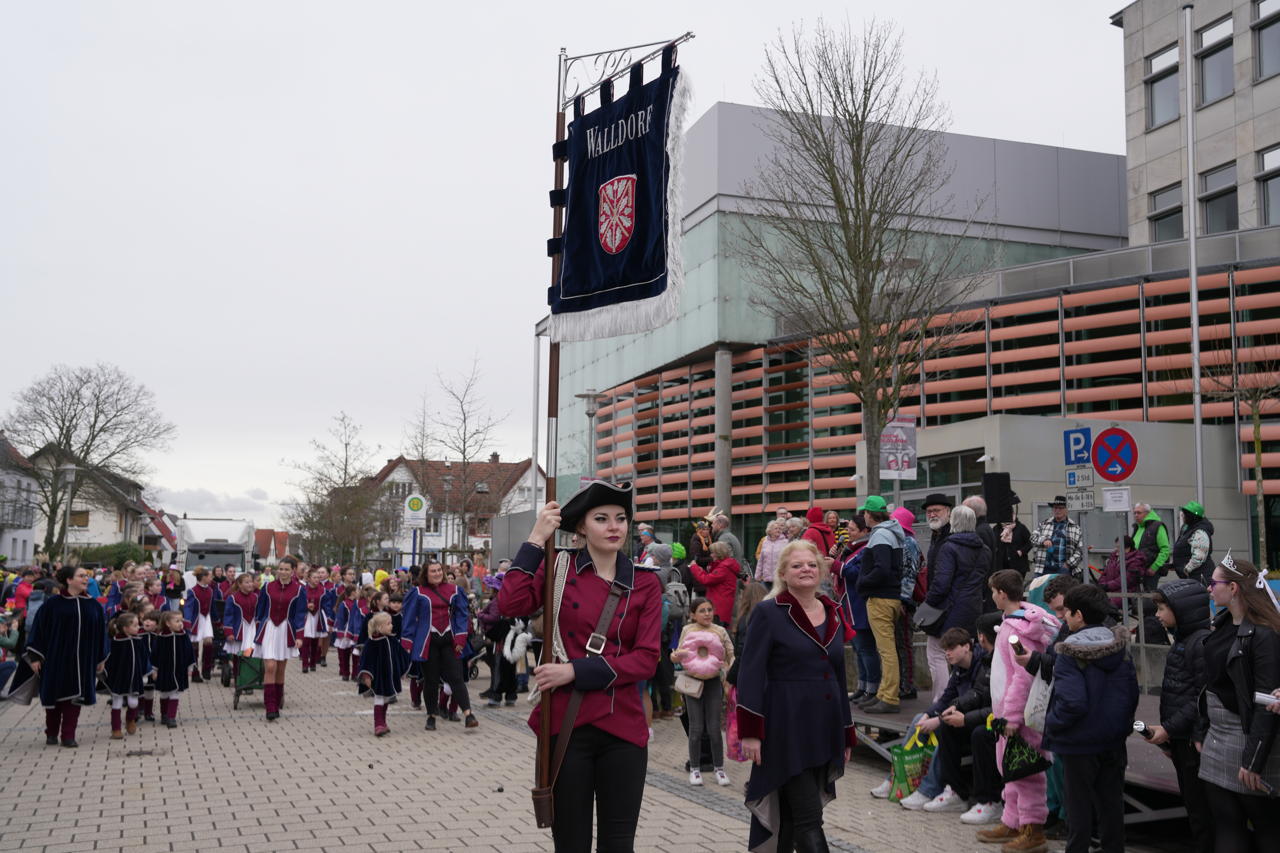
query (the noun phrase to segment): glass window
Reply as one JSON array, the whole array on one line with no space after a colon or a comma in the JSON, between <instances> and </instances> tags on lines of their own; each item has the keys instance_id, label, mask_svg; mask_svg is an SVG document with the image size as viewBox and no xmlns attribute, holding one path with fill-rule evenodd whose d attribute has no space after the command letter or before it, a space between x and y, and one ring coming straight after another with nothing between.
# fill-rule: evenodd
<instances>
[{"instance_id":1,"label":"glass window","mask_svg":"<svg viewBox=\"0 0 1280 853\"><path fill-rule=\"evenodd\" d=\"M975 451L960 455L961 483L981 483L986 470L985 463L977 460L984 454Z\"/></svg>"},{"instance_id":2,"label":"glass window","mask_svg":"<svg viewBox=\"0 0 1280 853\"><path fill-rule=\"evenodd\" d=\"M1150 194L1151 224L1152 242L1161 242L1182 239L1183 232L1180 183L1156 191Z\"/></svg>"},{"instance_id":3,"label":"glass window","mask_svg":"<svg viewBox=\"0 0 1280 853\"><path fill-rule=\"evenodd\" d=\"M1176 205L1180 205L1181 201L1181 194L1180 183L1151 193L1151 210L1158 211Z\"/></svg>"},{"instance_id":4,"label":"glass window","mask_svg":"<svg viewBox=\"0 0 1280 853\"><path fill-rule=\"evenodd\" d=\"M1233 52L1232 48L1233 20L1228 17L1200 31L1199 36L1199 46L1202 50L1199 59L1200 104L1207 104L1220 99L1230 94L1234 88Z\"/></svg>"},{"instance_id":5,"label":"glass window","mask_svg":"<svg viewBox=\"0 0 1280 853\"><path fill-rule=\"evenodd\" d=\"M1256 17L1260 20L1270 18L1256 27L1257 77L1261 79L1280 73L1280 0L1264 0L1256 5Z\"/></svg>"},{"instance_id":6,"label":"glass window","mask_svg":"<svg viewBox=\"0 0 1280 853\"><path fill-rule=\"evenodd\" d=\"M1178 94L1179 87L1178 76L1178 47L1174 45L1156 54L1148 59L1147 99L1148 103L1148 128L1153 128L1178 118L1179 113Z\"/></svg>"},{"instance_id":7,"label":"glass window","mask_svg":"<svg viewBox=\"0 0 1280 853\"><path fill-rule=\"evenodd\" d=\"M1202 174L1201 178L1203 194L1204 234L1211 234L1237 230L1238 220L1236 182L1236 167L1233 163Z\"/></svg>"},{"instance_id":8,"label":"glass window","mask_svg":"<svg viewBox=\"0 0 1280 853\"><path fill-rule=\"evenodd\" d=\"M1262 225L1280 225L1280 145L1260 153L1259 202Z\"/></svg>"}]
</instances>

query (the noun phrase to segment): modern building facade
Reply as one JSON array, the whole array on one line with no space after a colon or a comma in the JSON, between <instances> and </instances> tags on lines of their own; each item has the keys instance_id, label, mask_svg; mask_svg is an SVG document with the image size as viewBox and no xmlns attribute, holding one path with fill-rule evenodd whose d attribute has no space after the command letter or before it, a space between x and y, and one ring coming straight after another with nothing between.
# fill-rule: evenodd
<instances>
[{"instance_id":1,"label":"modern building facade","mask_svg":"<svg viewBox=\"0 0 1280 853\"><path fill-rule=\"evenodd\" d=\"M1167 66L1133 78L1131 61L1178 39L1169 17L1177 4L1143 0L1115 16L1125 28L1129 90L1129 158L955 135L945 139L956 169L950 191L957 199L984 198L986 203L965 208L991 246L992 268L970 300L951 309L965 331L928 364L900 407L921 426L919 477L882 488L908 507L933 490L959 497L980 492L983 472L1009 471L1028 524L1065 490L1062 431L1092 424L1094 434L1112 425L1128 426L1140 443L1140 462L1127 484L1173 523L1175 508L1194 496L1188 240L1161 217L1175 206L1167 194L1154 209L1149 196L1177 181L1178 114L1144 117ZM751 282L734 252L735 223L752 210L743 188L768 150L762 110L718 103L688 131L684 232L686 286L680 318L648 334L562 345L558 469L560 494L570 493L584 472L635 482L638 520L652 521L662 534L688 538L687 523L715 507L733 512L738 533L753 542L777 507L850 510L865 493L858 478L866 459L860 407L813 342L796 338L753 304ZM1249 548L1254 464L1249 410L1238 407L1233 388L1280 381L1280 222L1269 218L1270 145L1280 141L1269 76L1249 76L1246 94L1240 64L1268 69L1273 3L1198 4L1198 27L1210 27L1231 14L1235 51L1232 95L1205 104L1200 162L1215 168L1234 157L1236 216L1220 229L1226 191L1221 175L1205 185L1198 252L1206 459L1206 501L1222 547ZM1269 400L1262 409L1264 492L1280 496L1280 404ZM1120 522L1096 512L1079 514L1093 547L1110 549ZM1228 109L1263 109L1254 119L1233 112L1232 131L1220 126ZM1279 509L1272 497L1268 514L1272 528ZM1136 134L1134 112L1145 113Z\"/></svg>"},{"instance_id":2,"label":"modern building facade","mask_svg":"<svg viewBox=\"0 0 1280 853\"><path fill-rule=\"evenodd\" d=\"M1196 203L1202 235L1280 224L1280 0L1197 0L1192 9L1192 45L1183 58L1184 23L1183 0L1137 0L1112 17L1112 22L1124 30L1128 234L1131 246L1186 237L1186 205ZM1196 184L1188 190L1185 117L1187 83L1193 85Z\"/></svg>"}]
</instances>

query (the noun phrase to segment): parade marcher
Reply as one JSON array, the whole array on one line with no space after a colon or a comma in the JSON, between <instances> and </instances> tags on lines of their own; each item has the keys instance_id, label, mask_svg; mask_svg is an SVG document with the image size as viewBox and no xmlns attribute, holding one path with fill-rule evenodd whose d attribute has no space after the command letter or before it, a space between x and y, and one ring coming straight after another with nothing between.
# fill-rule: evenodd
<instances>
[{"instance_id":1,"label":"parade marcher","mask_svg":"<svg viewBox=\"0 0 1280 853\"><path fill-rule=\"evenodd\" d=\"M327 667L327 657L331 642L334 636L334 630L338 592L338 585L336 581L339 576L340 566L335 565L332 571L323 566L318 567L321 583L325 591L321 599L320 608L325 617L328 630L319 638L318 661L320 667Z\"/></svg>"},{"instance_id":2,"label":"parade marcher","mask_svg":"<svg viewBox=\"0 0 1280 853\"><path fill-rule=\"evenodd\" d=\"M1199 775L1203 782L1215 833L1215 849L1222 852L1266 848L1264 840L1280 838L1280 814L1267 794L1280 787L1280 751L1274 744L1279 719L1253 703L1255 693L1269 693L1280 685L1280 612L1266 579L1250 561L1233 558L1229 552L1211 573L1210 595L1217 608L1212 631L1204 642L1206 687L1200 694L1197 742L1202 744Z\"/></svg>"},{"instance_id":3,"label":"parade marcher","mask_svg":"<svg viewBox=\"0 0 1280 853\"><path fill-rule=\"evenodd\" d=\"M156 670L152 662L152 668L145 679L140 704L143 719L148 722L154 723L156 719L154 713L155 694L156 688ZM162 611L158 609L153 609L140 617L140 636L144 638L147 644L149 659L154 648L154 639L159 631L159 622Z\"/></svg>"},{"instance_id":4,"label":"parade marcher","mask_svg":"<svg viewBox=\"0 0 1280 853\"><path fill-rule=\"evenodd\" d=\"M345 583L336 609L335 634L334 646L338 649L340 676L343 681L350 681L356 669L352 664L356 644L361 634L369 609L367 597L367 587L359 587L353 583Z\"/></svg>"},{"instance_id":5,"label":"parade marcher","mask_svg":"<svg viewBox=\"0 0 1280 853\"><path fill-rule=\"evenodd\" d=\"M122 612L109 622L110 645L105 668L105 681L111 694L111 739L121 739L125 736L121 718L123 711L129 735L136 733L139 700L143 693L146 678L151 674L150 653L150 638L140 633L140 621L133 612Z\"/></svg>"},{"instance_id":6,"label":"parade marcher","mask_svg":"<svg viewBox=\"0 0 1280 853\"><path fill-rule=\"evenodd\" d=\"M185 629L182 614L176 611L165 611L159 615L157 633L150 638L150 656L152 667L156 671L155 688L159 694L162 724L170 728L176 728L180 694L189 688L190 674L196 665L193 646Z\"/></svg>"},{"instance_id":7,"label":"parade marcher","mask_svg":"<svg viewBox=\"0 0 1280 853\"><path fill-rule=\"evenodd\" d=\"M163 590L163 582L160 578L154 577L144 583L143 593L151 609L162 611L172 609L169 598L164 595Z\"/></svg>"},{"instance_id":8,"label":"parade marcher","mask_svg":"<svg viewBox=\"0 0 1280 853\"><path fill-rule=\"evenodd\" d=\"M1178 577L1195 579L1205 584L1214 566L1212 559L1212 539L1215 526L1206 518L1204 506L1196 501L1188 501L1179 511L1182 523L1177 539L1172 546L1169 567Z\"/></svg>"},{"instance_id":9,"label":"parade marcher","mask_svg":"<svg viewBox=\"0 0 1280 853\"><path fill-rule=\"evenodd\" d=\"M215 603L222 603L221 589L213 585L211 572L203 566L197 566L193 571L196 582L187 593L182 606L182 615L184 626L190 637L193 647L193 651L200 663L199 673L193 675L192 680L198 683L211 678L214 660L213 641L214 636L213 615Z\"/></svg>"},{"instance_id":10,"label":"parade marcher","mask_svg":"<svg viewBox=\"0 0 1280 853\"><path fill-rule=\"evenodd\" d=\"M837 604L817 592L825 569L814 544L802 540L790 544L783 552L770 596L755 609L739 668L737 718L743 753L754 764L746 789L746 804L752 815L749 850L824 851L828 849L822 825L822 806L835 796L835 785L857 740L847 699L843 647L848 633ZM825 652L814 655L814 643Z\"/></svg>"},{"instance_id":11,"label":"parade marcher","mask_svg":"<svg viewBox=\"0 0 1280 853\"><path fill-rule=\"evenodd\" d=\"M466 728L471 729L479 725L472 711L459 657L466 644L470 621L467 595L462 588L444 581L444 568L440 562L432 561L421 571L417 584L410 588L404 599L402 615L402 640L422 681L427 711L426 730L435 731L441 678L449 685L464 717Z\"/></svg>"},{"instance_id":12,"label":"parade marcher","mask_svg":"<svg viewBox=\"0 0 1280 853\"><path fill-rule=\"evenodd\" d=\"M230 593L225 601L223 628L225 642L224 647L230 656L234 679L239 675L239 658L247 653L252 654L253 646L253 638L256 632L256 615L260 593L255 589L255 581L251 575L245 573L236 577L232 584Z\"/></svg>"},{"instance_id":13,"label":"parade marcher","mask_svg":"<svg viewBox=\"0 0 1280 853\"><path fill-rule=\"evenodd\" d=\"M392 615L388 612L381 612L373 615L368 621L368 640L364 643L360 656L360 669L357 676L373 693L374 713L374 734L380 738L390 732L386 722L387 707L399 693L408 662L407 654L394 634Z\"/></svg>"},{"instance_id":14,"label":"parade marcher","mask_svg":"<svg viewBox=\"0 0 1280 853\"><path fill-rule=\"evenodd\" d=\"M23 658L11 681L9 693L16 691L30 678L39 675L39 695L46 714L46 744L68 747L77 747L76 730L81 707L96 704L97 673L102 671L108 652L106 621L103 606L86 595L91 572L87 569L65 566L58 569L55 578L60 589L58 594L46 600L36 612L28 634Z\"/></svg>"},{"instance_id":15,"label":"parade marcher","mask_svg":"<svg viewBox=\"0 0 1280 853\"><path fill-rule=\"evenodd\" d=\"M303 640L301 650L301 665L303 673L314 672L320 661L321 640L328 637L330 627L323 602L330 592L324 585L321 573L325 571L322 567L312 567L306 580L306 614L303 629Z\"/></svg>"},{"instance_id":16,"label":"parade marcher","mask_svg":"<svg viewBox=\"0 0 1280 853\"><path fill-rule=\"evenodd\" d=\"M267 721L278 719L283 698L285 673L288 660L298 656L306 614L307 597L305 587L294 576L299 562L295 557L286 555L277 565L275 578L261 590L255 615L256 628L254 638L255 654L264 661L263 695Z\"/></svg>"},{"instance_id":17,"label":"parade marcher","mask_svg":"<svg viewBox=\"0 0 1280 853\"><path fill-rule=\"evenodd\" d=\"M114 617L119 610L127 605L122 605L124 585L134 580L134 573L135 565L133 561L127 561L121 569L118 576L113 578L108 588L104 611L108 619Z\"/></svg>"},{"instance_id":18,"label":"parade marcher","mask_svg":"<svg viewBox=\"0 0 1280 853\"><path fill-rule=\"evenodd\" d=\"M726 629L714 623L714 607L707 599L696 599L691 606L691 620L682 629L677 646L669 656L672 661L683 665L686 673L702 681L702 690L699 696L685 695L685 706L689 724L688 735L690 770L689 780L691 785L702 786L700 765L702 737L704 732L709 736L717 785L726 786L731 783L724 771L723 728L724 689L722 679L734 660L734 646ZM691 634L718 638L720 655L712 654L706 641L699 644L698 652L692 649ZM705 660L715 657L715 665L704 665Z\"/></svg>"},{"instance_id":19,"label":"parade marcher","mask_svg":"<svg viewBox=\"0 0 1280 853\"><path fill-rule=\"evenodd\" d=\"M660 651L663 590L655 572L634 565L624 552L633 504L632 489L596 479L577 492L563 506L551 501L540 510L527 542L522 543L498 595L502 614L523 619L543 607L546 571L555 573L558 603L553 631L543 642L553 642L554 660L533 670L540 702L551 701L552 769L555 850L565 853L586 853L592 849L592 814L595 809L598 850L632 851L645 783L649 734L637 684L654 676ZM558 552L555 565L545 566L543 545L561 526L585 539L585 547ZM529 723L537 731L540 707L535 707Z\"/></svg>"}]
</instances>

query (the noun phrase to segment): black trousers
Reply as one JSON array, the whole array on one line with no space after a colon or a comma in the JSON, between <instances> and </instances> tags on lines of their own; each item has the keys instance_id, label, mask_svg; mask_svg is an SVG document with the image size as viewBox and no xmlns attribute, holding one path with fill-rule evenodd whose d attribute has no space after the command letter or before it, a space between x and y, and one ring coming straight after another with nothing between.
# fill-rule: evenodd
<instances>
[{"instance_id":1,"label":"black trousers","mask_svg":"<svg viewBox=\"0 0 1280 853\"><path fill-rule=\"evenodd\" d=\"M789 779L779 788L780 808L780 819L777 834L777 849L782 852L795 850L795 841L806 833L821 830L823 821L822 790L827 771L826 765L807 769Z\"/></svg>"},{"instance_id":2,"label":"black trousers","mask_svg":"<svg viewBox=\"0 0 1280 853\"><path fill-rule=\"evenodd\" d=\"M1214 853L1214 833L1212 821L1205 795L1205 786L1198 776L1200 762L1199 753L1189 740L1171 739L1169 744L1181 794L1188 813L1188 820L1198 853Z\"/></svg>"},{"instance_id":3,"label":"black trousers","mask_svg":"<svg viewBox=\"0 0 1280 853\"><path fill-rule=\"evenodd\" d=\"M674 665L666 654L660 656L655 676L650 683L653 696L653 703L655 711L671 711L673 707Z\"/></svg>"},{"instance_id":4,"label":"black trousers","mask_svg":"<svg viewBox=\"0 0 1280 853\"><path fill-rule=\"evenodd\" d=\"M553 847L557 853L590 853L592 846L593 808L594 804L598 853L632 853L645 783L647 767L647 750L590 725L574 728L554 789Z\"/></svg>"},{"instance_id":5,"label":"black trousers","mask_svg":"<svg viewBox=\"0 0 1280 853\"><path fill-rule=\"evenodd\" d=\"M973 729L970 738L970 753L972 757L973 787L969 800L978 803L1000 803L1003 784L996 758L997 735L981 724Z\"/></svg>"},{"instance_id":6,"label":"black trousers","mask_svg":"<svg viewBox=\"0 0 1280 853\"><path fill-rule=\"evenodd\" d=\"M1105 752L1082 755L1057 755L1064 769L1064 799L1067 812L1068 836L1066 853L1088 853L1096 815L1098 833L1103 853L1124 853L1124 808L1123 793L1124 775L1127 764L1127 750L1123 746Z\"/></svg>"},{"instance_id":7,"label":"black trousers","mask_svg":"<svg viewBox=\"0 0 1280 853\"><path fill-rule=\"evenodd\" d=\"M516 664L506 659L505 655L500 652L496 655L497 661L497 683L493 686L491 697L494 702L501 697L514 702L517 696Z\"/></svg>"},{"instance_id":8,"label":"black trousers","mask_svg":"<svg viewBox=\"0 0 1280 853\"><path fill-rule=\"evenodd\" d=\"M934 731L940 741L932 760L939 763L941 779L944 785L949 785L962 799L969 800L972 786L961 765L963 757L971 753L974 731L983 726L969 726L955 727L943 723ZM997 789L995 800L978 799L977 802L990 802L999 800L999 793ZM994 741L992 747L994 758Z\"/></svg>"},{"instance_id":9,"label":"black trousers","mask_svg":"<svg viewBox=\"0 0 1280 853\"><path fill-rule=\"evenodd\" d=\"M1236 793L1207 782L1203 786L1213 821L1216 853L1265 853L1274 849L1275 839L1280 838L1280 812L1269 797ZM1245 823L1252 823L1252 833Z\"/></svg>"},{"instance_id":10,"label":"black trousers","mask_svg":"<svg viewBox=\"0 0 1280 853\"><path fill-rule=\"evenodd\" d=\"M426 660L421 663L424 695L428 716L436 716L438 709L441 678L450 686L453 697L458 703L459 708L470 710L471 705L463 676L462 664L454 650L452 635L432 633L428 642Z\"/></svg>"}]
</instances>

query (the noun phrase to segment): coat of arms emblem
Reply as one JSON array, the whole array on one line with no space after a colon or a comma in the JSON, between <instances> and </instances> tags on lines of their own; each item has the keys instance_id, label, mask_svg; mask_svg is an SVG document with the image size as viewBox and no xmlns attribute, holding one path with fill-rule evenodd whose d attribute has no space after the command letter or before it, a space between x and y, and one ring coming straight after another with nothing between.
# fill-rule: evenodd
<instances>
[{"instance_id":1,"label":"coat of arms emblem","mask_svg":"<svg viewBox=\"0 0 1280 853\"><path fill-rule=\"evenodd\" d=\"M635 196L636 176L632 174L615 177L599 187L598 224L599 241L604 251L612 255L620 253L627 245L633 233L635 224Z\"/></svg>"}]
</instances>

